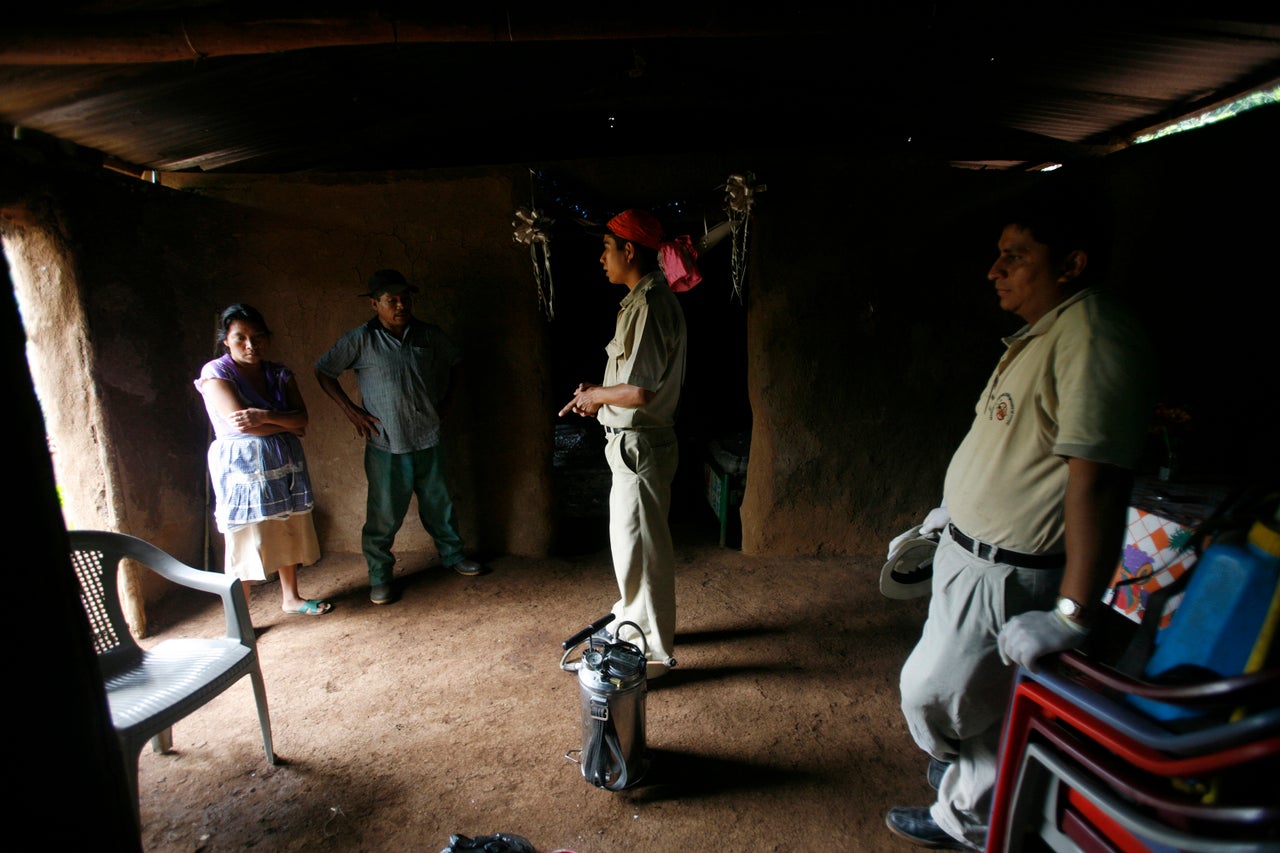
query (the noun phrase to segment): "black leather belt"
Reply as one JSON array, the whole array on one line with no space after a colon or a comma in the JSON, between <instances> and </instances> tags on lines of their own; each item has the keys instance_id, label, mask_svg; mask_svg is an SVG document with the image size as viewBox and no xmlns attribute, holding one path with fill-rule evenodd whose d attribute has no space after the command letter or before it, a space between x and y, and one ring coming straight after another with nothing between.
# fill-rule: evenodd
<instances>
[{"instance_id":1,"label":"black leather belt","mask_svg":"<svg viewBox=\"0 0 1280 853\"><path fill-rule=\"evenodd\" d=\"M1028 569L1054 569L1064 567L1066 560L1065 554L1029 554L1010 550L972 539L959 530L954 524L949 524L949 531L953 540L967 551L982 559Z\"/></svg>"},{"instance_id":2,"label":"black leather belt","mask_svg":"<svg viewBox=\"0 0 1280 853\"><path fill-rule=\"evenodd\" d=\"M608 434L620 434L624 432L629 431L625 428L620 428L608 426L604 426L604 431Z\"/></svg>"}]
</instances>

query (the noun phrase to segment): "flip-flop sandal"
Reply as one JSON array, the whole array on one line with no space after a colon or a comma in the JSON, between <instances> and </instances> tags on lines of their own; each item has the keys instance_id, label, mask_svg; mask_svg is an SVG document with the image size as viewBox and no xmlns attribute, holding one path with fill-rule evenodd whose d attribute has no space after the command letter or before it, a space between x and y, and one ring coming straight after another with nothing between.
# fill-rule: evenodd
<instances>
[{"instance_id":1,"label":"flip-flop sandal","mask_svg":"<svg viewBox=\"0 0 1280 853\"><path fill-rule=\"evenodd\" d=\"M324 615L332 610L332 604L325 600L308 600L302 607L295 611L285 611L293 615L306 615L317 616Z\"/></svg>"}]
</instances>

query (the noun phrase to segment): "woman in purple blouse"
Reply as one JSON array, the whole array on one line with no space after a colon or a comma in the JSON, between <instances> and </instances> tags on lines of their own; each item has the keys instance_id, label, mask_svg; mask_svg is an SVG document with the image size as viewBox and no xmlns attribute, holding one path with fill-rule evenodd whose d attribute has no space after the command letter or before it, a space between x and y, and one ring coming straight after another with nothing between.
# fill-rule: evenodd
<instances>
[{"instance_id":1,"label":"woman in purple blouse","mask_svg":"<svg viewBox=\"0 0 1280 853\"><path fill-rule=\"evenodd\" d=\"M262 315L249 304L233 304L221 312L216 341L223 354L205 364L194 384L202 395L215 436L208 450L208 466L215 497L215 520L225 539L225 572L248 583L266 580L269 571L279 575L284 612L320 616L332 610L332 603L322 599L305 599L298 590L297 569L319 561L320 551L312 516L314 499L300 439L308 423L308 412L294 375L285 365L265 359L271 333Z\"/></svg>"}]
</instances>

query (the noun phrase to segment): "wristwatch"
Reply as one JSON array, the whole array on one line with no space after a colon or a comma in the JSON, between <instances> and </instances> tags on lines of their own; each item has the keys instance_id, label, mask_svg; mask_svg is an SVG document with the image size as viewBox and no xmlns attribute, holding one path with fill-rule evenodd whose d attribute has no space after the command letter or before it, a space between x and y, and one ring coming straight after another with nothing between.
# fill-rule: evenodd
<instances>
[{"instance_id":1,"label":"wristwatch","mask_svg":"<svg viewBox=\"0 0 1280 853\"><path fill-rule=\"evenodd\" d=\"M1084 626L1086 623L1084 617L1084 607L1078 602L1068 597L1063 596L1059 596L1056 601L1055 610L1062 617L1078 625Z\"/></svg>"}]
</instances>

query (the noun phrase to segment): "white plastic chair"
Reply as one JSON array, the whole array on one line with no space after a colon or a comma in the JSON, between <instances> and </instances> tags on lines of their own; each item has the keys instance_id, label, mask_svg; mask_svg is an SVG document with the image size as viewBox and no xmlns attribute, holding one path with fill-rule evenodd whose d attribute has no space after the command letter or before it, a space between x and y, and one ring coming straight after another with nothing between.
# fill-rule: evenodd
<instances>
[{"instance_id":1,"label":"white plastic chair","mask_svg":"<svg viewBox=\"0 0 1280 853\"><path fill-rule=\"evenodd\" d=\"M71 559L92 633L94 648L104 681L111 719L119 740L135 816L140 826L137 781L139 755L148 739L156 752L167 753L172 749L172 726L247 675L252 683L266 756L271 764L276 764L266 697L254 632L240 579L193 568L144 540L122 533L99 531L69 531ZM131 635L119 601L117 579L121 559L131 559L179 585L221 597L226 623L225 636L213 638L176 638L164 640L149 650L142 649Z\"/></svg>"}]
</instances>

